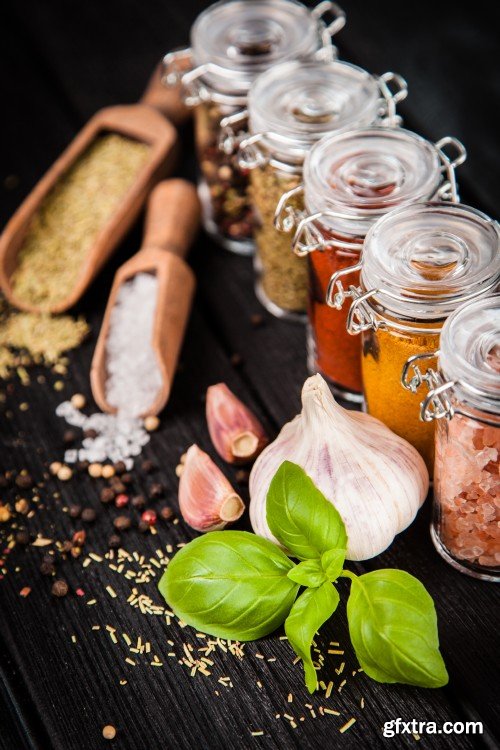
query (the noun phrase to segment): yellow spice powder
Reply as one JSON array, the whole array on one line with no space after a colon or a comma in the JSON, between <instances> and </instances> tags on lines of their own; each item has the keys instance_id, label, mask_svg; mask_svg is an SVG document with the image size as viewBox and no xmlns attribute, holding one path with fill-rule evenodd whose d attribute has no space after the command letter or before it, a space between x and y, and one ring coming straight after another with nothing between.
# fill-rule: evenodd
<instances>
[{"instance_id":1,"label":"yellow spice powder","mask_svg":"<svg viewBox=\"0 0 500 750\"><path fill-rule=\"evenodd\" d=\"M18 265L12 280L15 296L43 309L48 309L65 299L76 283L87 255L97 236L111 217L148 158L150 146L120 135L109 133L98 137L45 197L29 226L19 252Z\"/></svg>"},{"instance_id":2,"label":"yellow spice powder","mask_svg":"<svg viewBox=\"0 0 500 750\"><path fill-rule=\"evenodd\" d=\"M401 381L402 370L409 357L418 354L436 351L439 345L439 334L410 334L397 331L380 329L376 332L370 331L363 333L362 343L363 347L362 366L363 386L368 412L386 424L390 429L413 445L423 457L431 476L434 462L434 423L427 423L420 420L420 404L426 394L425 386L417 393L412 393L403 388ZM436 361L432 359L425 362L425 367L436 367Z\"/></svg>"}]
</instances>

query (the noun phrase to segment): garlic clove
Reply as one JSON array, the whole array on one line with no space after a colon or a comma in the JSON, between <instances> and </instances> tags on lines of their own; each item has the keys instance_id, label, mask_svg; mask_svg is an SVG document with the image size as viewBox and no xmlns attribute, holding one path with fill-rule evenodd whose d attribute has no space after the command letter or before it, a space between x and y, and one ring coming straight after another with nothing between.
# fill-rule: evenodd
<instances>
[{"instance_id":1,"label":"garlic clove","mask_svg":"<svg viewBox=\"0 0 500 750\"><path fill-rule=\"evenodd\" d=\"M207 388L206 407L206 416L210 435L215 448L221 457L229 463L234 464L246 463L256 458L267 444L268 439L263 427L259 421L253 414L232 392L223 382Z\"/></svg>"},{"instance_id":2,"label":"garlic clove","mask_svg":"<svg viewBox=\"0 0 500 750\"><path fill-rule=\"evenodd\" d=\"M250 520L255 533L276 542L267 525L266 512L267 493L273 476L285 459L294 462L302 467L329 501L333 503L344 521L348 536L347 560L366 560L384 551L391 543L396 535L411 523L427 495L429 484L429 476L423 460L415 448L394 433L380 421L367 414L344 409L335 400L327 384L319 374L305 381L302 393L302 412L283 427L277 438L259 456L250 474Z\"/></svg>"},{"instance_id":3,"label":"garlic clove","mask_svg":"<svg viewBox=\"0 0 500 750\"><path fill-rule=\"evenodd\" d=\"M223 529L229 523L236 521L244 513L245 506L242 500L222 473L209 456L196 445L192 445L185 455L179 486L179 503L180 511L185 521L193 528L199 531L205 532Z\"/></svg>"}]
</instances>

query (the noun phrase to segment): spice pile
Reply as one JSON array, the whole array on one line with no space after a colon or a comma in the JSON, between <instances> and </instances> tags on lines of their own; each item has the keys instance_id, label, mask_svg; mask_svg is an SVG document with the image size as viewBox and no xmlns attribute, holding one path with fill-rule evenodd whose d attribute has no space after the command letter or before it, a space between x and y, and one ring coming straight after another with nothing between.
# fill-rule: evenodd
<instances>
[{"instance_id":1,"label":"spice pile","mask_svg":"<svg viewBox=\"0 0 500 750\"><path fill-rule=\"evenodd\" d=\"M39 315L14 311L0 295L0 379L7 379L16 372L27 382L28 378L24 368L36 364L42 364L47 366L64 365L62 358L63 353L80 345L89 332L89 328L83 318L74 319L67 315L53 316L46 314Z\"/></svg>"},{"instance_id":2,"label":"spice pile","mask_svg":"<svg viewBox=\"0 0 500 750\"><path fill-rule=\"evenodd\" d=\"M18 298L44 309L50 309L65 299L75 285L80 275L88 253L99 234L136 178L139 171L148 160L150 146L116 134L105 134L96 139L48 194L33 217L19 251L17 268L12 277L13 290Z\"/></svg>"}]
</instances>

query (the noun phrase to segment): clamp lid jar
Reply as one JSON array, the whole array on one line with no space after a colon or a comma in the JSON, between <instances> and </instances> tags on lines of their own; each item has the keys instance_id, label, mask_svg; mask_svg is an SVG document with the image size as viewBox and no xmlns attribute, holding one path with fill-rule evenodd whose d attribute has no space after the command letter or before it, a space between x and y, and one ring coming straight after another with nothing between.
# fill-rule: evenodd
<instances>
[{"instance_id":1,"label":"clamp lid jar","mask_svg":"<svg viewBox=\"0 0 500 750\"><path fill-rule=\"evenodd\" d=\"M245 107L250 86L259 74L275 63L286 60L312 57L318 53L331 58L336 54L330 38L345 24L345 13L334 3L326 0L311 10L296 0L225 0L209 7L196 20L191 31L191 48L167 54L164 59L164 84L173 86L181 83L186 103L195 107L195 136L201 174L200 191L204 212L205 228L226 248L242 254L250 254L253 250L251 205L248 194L248 179L246 173L239 169L233 153L225 153L221 146L224 132L222 123Z\"/></svg>"},{"instance_id":2,"label":"clamp lid jar","mask_svg":"<svg viewBox=\"0 0 500 750\"><path fill-rule=\"evenodd\" d=\"M318 370L330 380L338 395L353 401L362 401L361 363L360 342L350 337L346 330L347 310L330 298L330 279L349 272L354 286L359 285L359 259L365 236L372 225L395 207L433 198L438 195L457 194L453 168L465 158L465 151L458 142L448 138L434 144L407 130L391 127L374 126L325 137L313 147L306 158L304 168L304 196L306 215L297 224L293 245L298 256L308 256L311 282L309 308L309 370ZM285 199L280 206L278 221L286 223L291 215ZM457 154L453 159L443 151L447 145L454 145Z\"/></svg>"},{"instance_id":3,"label":"clamp lid jar","mask_svg":"<svg viewBox=\"0 0 500 750\"><path fill-rule=\"evenodd\" d=\"M291 253L291 238L289 233L280 232L274 225L275 210L283 195L301 184L303 161L312 145L327 133L372 123L383 113L387 113L391 106L383 94L392 97L389 86L396 75L388 74L378 79L360 68L343 61L288 61L274 66L257 78L250 90L248 101L249 134L239 142L239 164L242 169L250 170L251 192L255 218L256 262L256 295L267 310L278 317L304 322L307 305L308 273L306 260ZM297 196L293 208L298 215L304 208L301 197Z\"/></svg>"},{"instance_id":4,"label":"clamp lid jar","mask_svg":"<svg viewBox=\"0 0 500 750\"><path fill-rule=\"evenodd\" d=\"M472 576L492 581L500 581L500 487L499 470L500 448L500 294L468 302L456 310L445 322L441 335L437 369L428 368L423 376L417 361L423 362L424 357L413 357L411 364L415 370L414 386L426 381L430 389L421 406L421 418L426 421L436 420L434 507L431 535L437 550L455 568Z\"/></svg>"},{"instance_id":5,"label":"clamp lid jar","mask_svg":"<svg viewBox=\"0 0 500 750\"><path fill-rule=\"evenodd\" d=\"M411 382L405 382L405 389L400 387L401 373L410 356L437 350L441 328L447 317L463 303L494 291L500 280L500 232L497 223L477 210L460 204L424 203L397 209L378 221L369 232L365 241L361 263L360 288L350 288L348 294L354 298L348 314L347 324L350 334L362 333L362 371L364 392L368 411L417 448L423 456L431 473L434 453L434 426L419 420L420 400Z\"/></svg>"}]
</instances>

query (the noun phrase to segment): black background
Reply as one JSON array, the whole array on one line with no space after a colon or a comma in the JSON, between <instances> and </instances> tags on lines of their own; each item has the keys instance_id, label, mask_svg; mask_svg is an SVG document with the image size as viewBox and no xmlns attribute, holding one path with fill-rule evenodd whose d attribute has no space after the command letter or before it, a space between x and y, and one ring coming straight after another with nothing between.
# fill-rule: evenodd
<instances>
[{"instance_id":1,"label":"black background","mask_svg":"<svg viewBox=\"0 0 500 750\"><path fill-rule=\"evenodd\" d=\"M38 571L39 555L14 551L22 572L0 581L0 677L0 747L10 750L25 747L89 750L108 746L101 738L101 726L112 722L120 731L114 746L136 750L197 747L336 748L382 747L381 722L395 716L441 721L479 715L493 734L498 728L498 597L495 588L458 575L438 558L428 539L428 508L424 508L414 525L380 558L366 567L401 566L421 578L436 599L443 650L451 675L450 687L439 691L418 691L402 687L379 686L367 680L338 697L344 720L355 714L359 721L345 736L337 733L342 721L306 721L295 732L273 715L286 709L286 694L292 690L302 704L309 700L286 646L273 638L248 650L279 657L274 666L248 657L236 670L235 689L215 700L213 683L191 680L175 662L160 670L129 670L127 688L117 686L124 669L108 639L91 633L91 623L119 622L122 630L145 632L159 644L167 636L181 643L186 633L167 634L160 622L137 623L136 612L101 593L109 579L103 569L89 569L83 580L80 560L63 571L72 588L82 583L99 597L99 610L88 609L73 595L55 603ZM5 221L87 119L102 106L136 101L158 59L171 48L187 43L190 25L206 3L189 0L107 0L103 2L3 2L0 23L0 222ZM449 2L391 3L345 2L348 24L338 37L340 56L379 74L393 69L407 78L410 94L402 109L407 125L434 141L447 134L461 138L468 150L468 160L458 173L464 200L496 216L499 196L498 109L500 79L497 60L498 32L492 4L475 3L465 9ZM254 408L273 432L298 410L300 387L305 377L303 330L268 318L262 329L252 330L248 317L260 308L253 295L251 262L219 251L202 235L192 255L200 287L182 358L183 366L160 430L145 453L159 463L170 501L175 504L176 479L173 470L181 452L194 440L209 450L201 397L208 384L224 380ZM61 398L79 390L89 396L88 373L95 337L71 357L71 373L64 393L16 384L6 404L15 416L2 416L1 469L27 467L37 476L45 463L61 456L63 426L53 413ZM140 244L140 226L135 229L78 307L89 319L96 334L114 271ZM97 483L84 479L61 487L66 502L78 498L102 511L89 548L104 551L113 513L100 508ZM48 522L68 534L76 525L51 507L31 528L45 530ZM349 648L345 620L341 614L320 636L324 647L333 638ZM474 740L457 736L451 739L424 737L418 747L471 748ZM192 533L182 525L161 531L161 544L187 540ZM186 128L182 175L194 176L192 141ZM159 544L131 532L126 543L132 549L151 552ZM409 736L390 741L397 747L414 747L416 742ZM230 366L230 356L237 351L244 359L238 371ZM248 728L265 728L265 738L251 738ZM4 181L10 174L18 177L18 186L7 189ZM18 596L23 584L34 588L27 600ZM221 665L222 675L236 669L230 659ZM112 581L121 598L126 593L120 581ZM22 400L30 401L30 412L18 411ZM78 648L69 641L73 632L80 634ZM365 713L359 710L359 695L366 697ZM138 475L136 491L147 481ZM256 679L264 682L264 691L256 689Z\"/></svg>"}]
</instances>

